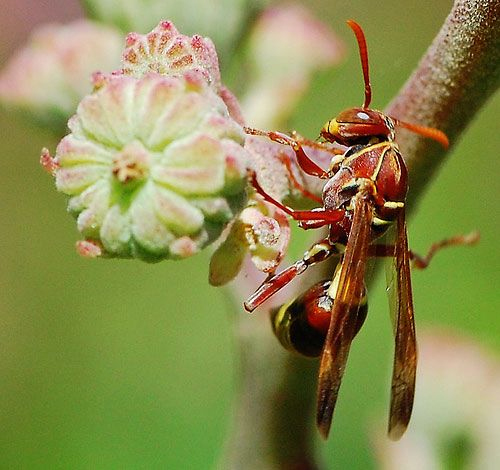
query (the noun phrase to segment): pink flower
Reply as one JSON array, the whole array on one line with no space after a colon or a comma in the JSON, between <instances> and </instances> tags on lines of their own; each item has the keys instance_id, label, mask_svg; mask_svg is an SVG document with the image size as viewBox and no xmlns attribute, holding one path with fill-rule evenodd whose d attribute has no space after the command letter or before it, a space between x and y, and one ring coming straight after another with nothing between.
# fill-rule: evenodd
<instances>
[{"instance_id":1,"label":"pink flower","mask_svg":"<svg viewBox=\"0 0 500 470\"><path fill-rule=\"evenodd\" d=\"M73 112L81 98L92 90L90 78L91 73L98 69L112 70L118 66L122 40L121 35L114 29L86 20L80 20L66 25L45 25L34 32L27 46L16 53L7 64L0 76L0 101L12 110L21 109L35 115L37 119L45 123L55 123L62 124Z\"/></svg>"},{"instance_id":2,"label":"pink flower","mask_svg":"<svg viewBox=\"0 0 500 470\"><path fill-rule=\"evenodd\" d=\"M500 457L498 442L500 435L500 360L474 341L449 332L425 332L419 339L419 364L415 403L412 420L407 431L400 441L396 443L380 438L375 442L379 462L382 469L441 469L458 458L468 463L465 468L492 469L497 467Z\"/></svg>"}]
</instances>

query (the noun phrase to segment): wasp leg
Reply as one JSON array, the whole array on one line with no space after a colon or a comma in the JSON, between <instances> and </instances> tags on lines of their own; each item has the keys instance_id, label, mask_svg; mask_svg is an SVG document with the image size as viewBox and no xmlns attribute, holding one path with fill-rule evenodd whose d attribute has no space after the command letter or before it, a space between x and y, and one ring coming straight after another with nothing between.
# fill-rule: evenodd
<instances>
[{"instance_id":1,"label":"wasp leg","mask_svg":"<svg viewBox=\"0 0 500 470\"><path fill-rule=\"evenodd\" d=\"M251 312L265 301L290 282L297 276L301 274L310 266L323 261L331 256L340 254L337 248L326 239L314 244L309 250L305 252L303 258L282 271L266 279L256 291L244 302L244 306L247 311Z\"/></svg>"},{"instance_id":2,"label":"wasp leg","mask_svg":"<svg viewBox=\"0 0 500 470\"><path fill-rule=\"evenodd\" d=\"M296 178L293 172L291 161L287 154L283 153L279 153L278 157L283 164L285 165L290 181L293 185L303 196L316 202L320 204L323 204L322 198L312 193L302 186Z\"/></svg>"},{"instance_id":3,"label":"wasp leg","mask_svg":"<svg viewBox=\"0 0 500 470\"><path fill-rule=\"evenodd\" d=\"M442 249L453 246L468 246L473 245L479 241L480 237L479 232L475 231L465 235L458 235L433 243L425 255L423 256L409 250L409 257L414 267L418 269L423 269L427 268L435 254ZM395 250L395 245L390 245L377 244L369 246L369 256L376 257L390 257L394 256Z\"/></svg>"},{"instance_id":4,"label":"wasp leg","mask_svg":"<svg viewBox=\"0 0 500 470\"><path fill-rule=\"evenodd\" d=\"M479 241L480 237L479 232L475 231L465 235L459 235L448 238L432 244L427 253L424 257L410 251L410 258L413 262L413 266L419 269L425 269L429 264L435 253L444 248L452 246L468 246L473 245Z\"/></svg>"},{"instance_id":5,"label":"wasp leg","mask_svg":"<svg viewBox=\"0 0 500 470\"><path fill-rule=\"evenodd\" d=\"M252 171L250 174L252 184L257 192L268 202L274 205L289 215L295 220L299 221L299 226L302 226L300 222L304 222L304 228L314 228L338 222L346 215L344 209L328 210L321 208L310 210L295 210L281 203L268 194L260 185L257 180L256 174ZM314 221L318 223L311 226L305 223L307 221Z\"/></svg>"},{"instance_id":6,"label":"wasp leg","mask_svg":"<svg viewBox=\"0 0 500 470\"><path fill-rule=\"evenodd\" d=\"M323 179L327 179L331 177L330 172L324 170L312 160L308 156L304 150L301 141L282 133L271 131L268 132L246 127L244 129L247 134L253 135L266 136L271 140L278 143L290 146L294 151L296 155L298 164L305 173ZM321 146L318 144L314 143L314 147L318 146L323 150L329 152L330 150L326 147ZM335 151L330 153L336 153Z\"/></svg>"}]
</instances>

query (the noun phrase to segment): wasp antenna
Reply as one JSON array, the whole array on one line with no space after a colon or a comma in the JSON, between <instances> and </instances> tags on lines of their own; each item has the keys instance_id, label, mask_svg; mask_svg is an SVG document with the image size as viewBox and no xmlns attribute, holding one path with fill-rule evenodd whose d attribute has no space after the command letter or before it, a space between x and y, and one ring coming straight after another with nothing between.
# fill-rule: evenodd
<instances>
[{"instance_id":1,"label":"wasp antenna","mask_svg":"<svg viewBox=\"0 0 500 470\"><path fill-rule=\"evenodd\" d=\"M369 73L368 54L366 41L364 33L360 25L353 20L348 20L347 23L354 33L356 37L358 44L362 68L365 87L365 97L364 101L363 108L368 108L371 102L371 86L369 77Z\"/></svg>"},{"instance_id":2,"label":"wasp antenna","mask_svg":"<svg viewBox=\"0 0 500 470\"><path fill-rule=\"evenodd\" d=\"M436 141L442 145L446 150L449 146L449 140L445 133L438 129L429 127L422 126L405 122L391 117L396 125L403 127L413 132Z\"/></svg>"}]
</instances>

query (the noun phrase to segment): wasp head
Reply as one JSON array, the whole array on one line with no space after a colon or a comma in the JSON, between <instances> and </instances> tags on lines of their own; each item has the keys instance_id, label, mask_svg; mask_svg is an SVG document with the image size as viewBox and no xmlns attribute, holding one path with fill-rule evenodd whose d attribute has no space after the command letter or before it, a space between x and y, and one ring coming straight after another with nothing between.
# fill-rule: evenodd
<instances>
[{"instance_id":1,"label":"wasp head","mask_svg":"<svg viewBox=\"0 0 500 470\"><path fill-rule=\"evenodd\" d=\"M391 118L378 111L370 109L358 107L359 108L351 108L341 112L337 117L328 121L323 127L320 133L321 137L328 142L337 143L348 146L359 144L365 144L370 142L375 138L382 140L392 140L394 137L394 124Z\"/></svg>"}]
</instances>

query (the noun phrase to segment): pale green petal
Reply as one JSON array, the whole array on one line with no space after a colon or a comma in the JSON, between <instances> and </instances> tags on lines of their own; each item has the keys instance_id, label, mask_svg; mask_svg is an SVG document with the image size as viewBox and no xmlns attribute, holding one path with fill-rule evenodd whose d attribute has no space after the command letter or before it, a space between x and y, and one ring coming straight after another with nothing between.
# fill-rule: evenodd
<instances>
[{"instance_id":1,"label":"pale green petal","mask_svg":"<svg viewBox=\"0 0 500 470\"><path fill-rule=\"evenodd\" d=\"M106 116L114 138L114 142L119 146L124 145L135 138L134 103L134 95L137 82L132 79L127 79L123 80L111 80L109 84L97 92L101 94L100 98L102 110Z\"/></svg>"},{"instance_id":2,"label":"pale green petal","mask_svg":"<svg viewBox=\"0 0 500 470\"><path fill-rule=\"evenodd\" d=\"M71 195L78 194L101 178L106 177L109 172L107 167L100 165L79 165L66 168L61 168L56 171L56 186L58 190L66 194Z\"/></svg>"},{"instance_id":3,"label":"pale green petal","mask_svg":"<svg viewBox=\"0 0 500 470\"><path fill-rule=\"evenodd\" d=\"M133 99L136 81L128 77L120 77L120 79L112 79L104 86L96 92L84 98L78 107L77 114L81 128L89 138L93 139L100 143L114 147L120 147L132 139L134 135L133 108Z\"/></svg>"},{"instance_id":4,"label":"pale green petal","mask_svg":"<svg viewBox=\"0 0 500 470\"><path fill-rule=\"evenodd\" d=\"M113 131L112 124L109 122L107 114L103 108L101 96L103 91L86 96L80 103L72 126L73 127L78 126L84 134L87 139L95 141L105 146L118 147L117 139Z\"/></svg>"},{"instance_id":5,"label":"pale green petal","mask_svg":"<svg viewBox=\"0 0 500 470\"><path fill-rule=\"evenodd\" d=\"M160 134L162 133L156 130L161 116L168 112L172 105L176 100L178 94L184 89L182 81L165 78L159 81L156 75L150 75L139 81L136 86L134 99L135 103L135 134L144 144L152 148L158 146L157 137L152 136L153 133Z\"/></svg>"},{"instance_id":6,"label":"pale green petal","mask_svg":"<svg viewBox=\"0 0 500 470\"><path fill-rule=\"evenodd\" d=\"M62 139L57 148L56 153L57 164L61 167L67 167L79 164L88 163L102 164L107 165L111 164L112 158L112 154L105 148L94 142L75 137L73 134L69 134Z\"/></svg>"},{"instance_id":7,"label":"pale green petal","mask_svg":"<svg viewBox=\"0 0 500 470\"><path fill-rule=\"evenodd\" d=\"M203 225L204 219L202 212L183 197L178 195L172 191L156 186L154 189L154 194L151 196L155 204L155 210L160 220L174 233L178 235L193 234L199 231Z\"/></svg>"},{"instance_id":8,"label":"pale green petal","mask_svg":"<svg viewBox=\"0 0 500 470\"><path fill-rule=\"evenodd\" d=\"M226 239L215 251L211 257L209 271L209 281L212 286L220 286L225 284L234 279L240 270L248 250L248 244L245 237L245 226L240 220L236 220L231 227L230 231Z\"/></svg>"},{"instance_id":9,"label":"pale green petal","mask_svg":"<svg viewBox=\"0 0 500 470\"><path fill-rule=\"evenodd\" d=\"M81 194L80 199L81 204L87 208L81 212L77 219L77 228L86 238L94 238L99 236L99 231L102 225L107 212L109 208L110 198L110 189L108 184L104 181L100 181L89 188Z\"/></svg>"},{"instance_id":10,"label":"pale green petal","mask_svg":"<svg viewBox=\"0 0 500 470\"><path fill-rule=\"evenodd\" d=\"M153 201L149 192L143 190L135 199L130 209L131 225L132 235L135 241L140 247L153 255L157 255L168 256L168 245L175 239L174 235L168 230L164 223L161 222L156 213Z\"/></svg>"},{"instance_id":11,"label":"pale green petal","mask_svg":"<svg viewBox=\"0 0 500 470\"><path fill-rule=\"evenodd\" d=\"M186 136L195 130L207 109L210 104L204 96L198 93L190 92L185 92L177 96L166 109L164 113L157 121L146 144L153 148L163 147L175 140Z\"/></svg>"},{"instance_id":12,"label":"pale green petal","mask_svg":"<svg viewBox=\"0 0 500 470\"><path fill-rule=\"evenodd\" d=\"M184 195L203 195L216 193L224 187L224 154L220 142L205 135L199 135L189 140L172 144L166 151L159 165L154 167L152 174L154 180L171 188Z\"/></svg>"},{"instance_id":13,"label":"pale green petal","mask_svg":"<svg viewBox=\"0 0 500 470\"><path fill-rule=\"evenodd\" d=\"M105 249L116 256L129 256L130 250L130 215L118 205L114 205L107 213L100 231L101 240Z\"/></svg>"}]
</instances>

